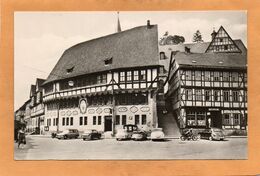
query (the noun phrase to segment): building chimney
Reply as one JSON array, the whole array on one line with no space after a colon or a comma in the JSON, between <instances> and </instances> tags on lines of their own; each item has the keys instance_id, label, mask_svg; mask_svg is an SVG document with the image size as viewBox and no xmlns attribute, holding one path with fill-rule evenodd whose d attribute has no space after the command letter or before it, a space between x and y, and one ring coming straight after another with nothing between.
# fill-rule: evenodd
<instances>
[{"instance_id":1,"label":"building chimney","mask_svg":"<svg viewBox=\"0 0 260 176\"><path fill-rule=\"evenodd\" d=\"M147 27L148 29L151 28L150 21L151 20L147 20Z\"/></svg>"},{"instance_id":2,"label":"building chimney","mask_svg":"<svg viewBox=\"0 0 260 176\"><path fill-rule=\"evenodd\" d=\"M215 37L217 33L215 30L215 28L213 28L213 32L211 33L212 39L212 41Z\"/></svg>"},{"instance_id":3,"label":"building chimney","mask_svg":"<svg viewBox=\"0 0 260 176\"><path fill-rule=\"evenodd\" d=\"M190 48L186 46L185 47L185 51L186 53L190 53Z\"/></svg>"}]
</instances>

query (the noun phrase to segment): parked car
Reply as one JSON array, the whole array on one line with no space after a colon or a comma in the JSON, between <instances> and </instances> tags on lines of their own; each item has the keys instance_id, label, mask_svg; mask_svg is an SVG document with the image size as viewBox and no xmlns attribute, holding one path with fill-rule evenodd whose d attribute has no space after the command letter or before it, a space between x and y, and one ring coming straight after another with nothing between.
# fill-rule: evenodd
<instances>
[{"instance_id":1,"label":"parked car","mask_svg":"<svg viewBox=\"0 0 260 176\"><path fill-rule=\"evenodd\" d=\"M205 129L204 131L200 132L199 133L201 139L217 140L224 140L225 138L225 136L223 130L219 128L213 128L213 127L209 129Z\"/></svg>"},{"instance_id":2,"label":"parked car","mask_svg":"<svg viewBox=\"0 0 260 176\"><path fill-rule=\"evenodd\" d=\"M118 129L116 135L116 140L129 139L131 139L133 132L134 132L138 131L138 127L136 125L128 124L129 125L125 125L124 124L123 129Z\"/></svg>"},{"instance_id":3,"label":"parked car","mask_svg":"<svg viewBox=\"0 0 260 176\"><path fill-rule=\"evenodd\" d=\"M65 139L78 138L79 137L79 133L77 129L67 129L69 130L65 130L62 132L57 134L56 137L59 139Z\"/></svg>"},{"instance_id":4,"label":"parked car","mask_svg":"<svg viewBox=\"0 0 260 176\"><path fill-rule=\"evenodd\" d=\"M100 139L101 137L101 132L100 134L97 130L93 129L88 129L87 131L86 129L82 135L83 140L89 139L87 140Z\"/></svg>"},{"instance_id":5,"label":"parked car","mask_svg":"<svg viewBox=\"0 0 260 176\"><path fill-rule=\"evenodd\" d=\"M165 135L163 131L162 132L162 128L156 128L152 130L151 135L151 139L152 141L159 140L164 140L165 139Z\"/></svg>"},{"instance_id":6,"label":"parked car","mask_svg":"<svg viewBox=\"0 0 260 176\"><path fill-rule=\"evenodd\" d=\"M146 140L147 138L147 133L143 131L137 131L133 132L131 139L132 138L134 140Z\"/></svg>"}]
</instances>

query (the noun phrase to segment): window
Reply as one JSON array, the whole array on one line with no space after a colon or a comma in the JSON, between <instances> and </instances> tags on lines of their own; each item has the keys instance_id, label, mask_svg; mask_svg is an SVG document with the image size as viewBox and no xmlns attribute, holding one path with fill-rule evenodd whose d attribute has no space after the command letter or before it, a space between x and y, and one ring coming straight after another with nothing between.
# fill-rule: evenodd
<instances>
[{"instance_id":1,"label":"window","mask_svg":"<svg viewBox=\"0 0 260 176\"><path fill-rule=\"evenodd\" d=\"M127 81L131 81L132 79L132 72L131 71L127 71L127 79L126 77Z\"/></svg>"},{"instance_id":2,"label":"window","mask_svg":"<svg viewBox=\"0 0 260 176\"><path fill-rule=\"evenodd\" d=\"M139 125L140 124L140 120L139 115L135 115L135 125Z\"/></svg>"},{"instance_id":3,"label":"window","mask_svg":"<svg viewBox=\"0 0 260 176\"><path fill-rule=\"evenodd\" d=\"M220 79L219 72L214 72L214 81L219 81Z\"/></svg>"},{"instance_id":4,"label":"window","mask_svg":"<svg viewBox=\"0 0 260 176\"><path fill-rule=\"evenodd\" d=\"M205 81L210 81L210 72L209 71L205 71L205 76L204 74L205 78Z\"/></svg>"},{"instance_id":5,"label":"window","mask_svg":"<svg viewBox=\"0 0 260 176\"><path fill-rule=\"evenodd\" d=\"M230 125L231 124L230 115L231 114L224 114L224 124L226 125Z\"/></svg>"},{"instance_id":6,"label":"window","mask_svg":"<svg viewBox=\"0 0 260 176\"><path fill-rule=\"evenodd\" d=\"M56 118L54 118L53 121L53 126L55 126L56 122L55 123Z\"/></svg>"},{"instance_id":7,"label":"window","mask_svg":"<svg viewBox=\"0 0 260 176\"><path fill-rule=\"evenodd\" d=\"M145 70L141 70L140 73L140 81L145 81L146 79L146 71Z\"/></svg>"},{"instance_id":8,"label":"window","mask_svg":"<svg viewBox=\"0 0 260 176\"><path fill-rule=\"evenodd\" d=\"M96 125L96 116L93 116L93 125Z\"/></svg>"},{"instance_id":9,"label":"window","mask_svg":"<svg viewBox=\"0 0 260 176\"><path fill-rule=\"evenodd\" d=\"M104 60L105 66L108 65L112 64L112 59L114 58L108 58Z\"/></svg>"},{"instance_id":10,"label":"window","mask_svg":"<svg viewBox=\"0 0 260 176\"><path fill-rule=\"evenodd\" d=\"M240 118L240 114L236 113L234 114L233 115L233 125L237 125L241 124L239 123L240 119L238 118Z\"/></svg>"},{"instance_id":11,"label":"window","mask_svg":"<svg viewBox=\"0 0 260 176\"><path fill-rule=\"evenodd\" d=\"M186 116L187 120L187 125L190 126L196 126L196 119L195 112L193 111L188 111Z\"/></svg>"},{"instance_id":12,"label":"window","mask_svg":"<svg viewBox=\"0 0 260 176\"><path fill-rule=\"evenodd\" d=\"M187 70L189 71L186 71L186 80L192 80L192 78L191 71Z\"/></svg>"},{"instance_id":13,"label":"window","mask_svg":"<svg viewBox=\"0 0 260 176\"><path fill-rule=\"evenodd\" d=\"M69 117L67 117L66 120L66 124L68 127L69 123Z\"/></svg>"},{"instance_id":14,"label":"window","mask_svg":"<svg viewBox=\"0 0 260 176\"><path fill-rule=\"evenodd\" d=\"M227 102L229 101L229 91L223 91L224 97L224 101Z\"/></svg>"},{"instance_id":15,"label":"window","mask_svg":"<svg viewBox=\"0 0 260 176\"><path fill-rule=\"evenodd\" d=\"M60 119L56 118L56 126L58 126L59 120Z\"/></svg>"},{"instance_id":16,"label":"window","mask_svg":"<svg viewBox=\"0 0 260 176\"><path fill-rule=\"evenodd\" d=\"M162 60L166 59L165 54L164 52L160 52L160 60Z\"/></svg>"},{"instance_id":17,"label":"window","mask_svg":"<svg viewBox=\"0 0 260 176\"><path fill-rule=\"evenodd\" d=\"M186 114L187 121L187 125L190 126L205 126L206 124L206 112L202 111L197 111L199 112L193 111L187 111L187 116Z\"/></svg>"},{"instance_id":18,"label":"window","mask_svg":"<svg viewBox=\"0 0 260 176\"><path fill-rule=\"evenodd\" d=\"M84 118L84 125L87 125L88 123L88 117L86 115Z\"/></svg>"},{"instance_id":19,"label":"window","mask_svg":"<svg viewBox=\"0 0 260 176\"><path fill-rule=\"evenodd\" d=\"M233 72L231 76L232 76L232 81L235 81L233 82L238 81L238 73L237 72Z\"/></svg>"},{"instance_id":20,"label":"window","mask_svg":"<svg viewBox=\"0 0 260 176\"><path fill-rule=\"evenodd\" d=\"M229 72L223 72L223 81L229 81Z\"/></svg>"},{"instance_id":21,"label":"window","mask_svg":"<svg viewBox=\"0 0 260 176\"><path fill-rule=\"evenodd\" d=\"M65 126L65 118L62 118L62 125Z\"/></svg>"},{"instance_id":22,"label":"window","mask_svg":"<svg viewBox=\"0 0 260 176\"><path fill-rule=\"evenodd\" d=\"M125 80L125 72L120 72L120 82L124 82Z\"/></svg>"},{"instance_id":23,"label":"window","mask_svg":"<svg viewBox=\"0 0 260 176\"><path fill-rule=\"evenodd\" d=\"M196 101L202 101L202 90L198 89L196 89L195 92Z\"/></svg>"},{"instance_id":24,"label":"window","mask_svg":"<svg viewBox=\"0 0 260 176\"><path fill-rule=\"evenodd\" d=\"M201 71L195 71L195 80L201 80Z\"/></svg>"},{"instance_id":25,"label":"window","mask_svg":"<svg viewBox=\"0 0 260 176\"><path fill-rule=\"evenodd\" d=\"M185 92L185 99L188 100L192 100L192 89L186 89Z\"/></svg>"},{"instance_id":26,"label":"window","mask_svg":"<svg viewBox=\"0 0 260 176\"><path fill-rule=\"evenodd\" d=\"M73 117L70 117L70 124L72 127L73 123Z\"/></svg>"},{"instance_id":27,"label":"window","mask_svg":"<svg viewBox=\"0 0 260 176\"><path fill-rule=\"evenodd\" d=\"M206 112L197 112L196 116L197 114L197 125L200 126L205 126L206 124Z\"/></svg>"},{"instance_id":28,"label":"window","mask_svg":"<svg viewBox=\"0 0 260 176\"><path fill-rule=\"evenodd\" d=\"M126 115L122 115L122 125L126 125Z\"/></svg>"},{"instance_id":29,"label":"window","mask_svg":"<svg viewBox=\"0 0 260 176\"><path fill-rule=\"evenodd\" d=\"M98 75L97 78L97 84L100 84L101 82L101 75Z\"/></svg>"},{"instance_id":30,"label":"window","mask_svg":"<svg viewBox=\"0 0 260 176\"><path fill-rule=\"evenodd\" d=\"M146 116L147 115L142 115L142 125L145 125L147 121Z\"/></svg>"},{"instance_id":31,"label":"window","mask_svg":"<svg viewBox=\"0 0 260 176\"><path fill-rule=\"evenodd\" d=\"M205 90L205 101L211 101L211 91L209 90Z\"/></svg>"},{"instance_id":32,"label":"window","mask_svg":"<svg viewBox=\"0 0 260 176\"><path fill-rule=\"evenodd\" d=\"M116 115L116 125L120 125L120 115Z\"/></svg>"},{"instance_id":33,"label":"window","mask_svg":"<svg viewBox=\"0 0 260 176\"><path fill-rule=\"evenodd\" d=\"M98 125L101 125L101 116L98 116Z\"/></svg>"},{"instance_id":34,"label":"window","mask_svg":"<svg viewBox=\"0 0 260 176\"><path fill-rule=\"evenodd\" d=\"M138 71L134 71L134 81L137 81L139 78L139 72Z\"/></svg>"},{"instance_id":35,"label":"window","mask_svg":"<svg viewBox=\"0 0 260 176\"><path fill-rule=\"evenodd\" d=\"M80 117L79 125L83 125L83 117Z\"/></svg>"},{"instance_id":36,"label":"window","mask_svg":"<svg viewBox=\"0 0 260 176\"><path fill-rule=\"evenodd\" d=\"M239 101L239 92L237 91L233 91L232 94L233 98L233 102L234 100L235 102Z\"/></svg>"},{"instance_id":37,"label":"window","mask_svg":"<svg viewBox=\"0 0 260 176\"><path fill-rule=\"evenodd\" d=\"M220 101L220 91L218 90L214 90L214 101Z\"/></svg>"}]
</instances>

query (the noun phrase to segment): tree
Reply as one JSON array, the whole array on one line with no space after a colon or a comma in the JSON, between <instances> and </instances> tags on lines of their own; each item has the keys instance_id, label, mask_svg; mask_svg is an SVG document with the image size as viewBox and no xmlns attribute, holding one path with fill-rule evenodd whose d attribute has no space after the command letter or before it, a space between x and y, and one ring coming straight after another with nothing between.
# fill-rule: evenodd
<instances>
[{"instance_id":1,"label":"tree","mask_svg":"<svg viewBox=\"0 0 260 176\"><path fill-rule=\"evenodd\" d=\"M203 42L202 36L199 30L198 30L194 33L193 38L193 42L200 43L198 42Z\"/></svg>"},{"instance_id":2,"label":"tree","mask_svg":"<svg viewBox=\"0 0 260 176\"><path fill-rule=\"evenodd\" d=\"M183 36L173 35L173 36L168 34L168 32L167 30L161 39L160 37L159 44L162 45L175 45L180 43L184 43L185 42L185 38Z\"/></svg>"}]
</instances>

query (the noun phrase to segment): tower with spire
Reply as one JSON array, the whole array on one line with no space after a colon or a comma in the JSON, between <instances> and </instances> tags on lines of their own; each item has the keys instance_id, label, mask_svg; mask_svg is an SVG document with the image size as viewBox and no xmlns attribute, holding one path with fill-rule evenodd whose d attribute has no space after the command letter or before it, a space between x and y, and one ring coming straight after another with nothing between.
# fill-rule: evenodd
<instances>
[{"instance_id":1,"label":"tower with spire","mask_svg":"<svg viewBox=\"0 0 260 176\"><path fill-rule=\"evenodd\" d=\"M117 18L118 16L117 25L117 32L121 32L121 28L119 16L119 12L117 12Z\"/></svg>"}]
</instances>

